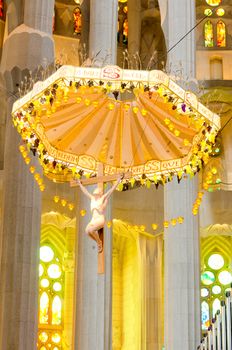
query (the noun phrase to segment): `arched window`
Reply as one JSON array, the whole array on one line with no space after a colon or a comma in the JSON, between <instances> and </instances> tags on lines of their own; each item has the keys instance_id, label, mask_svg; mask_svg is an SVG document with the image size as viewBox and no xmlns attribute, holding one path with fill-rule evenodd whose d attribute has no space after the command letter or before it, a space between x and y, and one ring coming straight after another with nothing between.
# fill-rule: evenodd
<instances>
[{"instance_id":1,"label":"arched window","mask_svg":"<svg viewBox=\"0 0 232 350\"><path fill-rule=\"evenodd\" d=\"M207 21L206 22L204 26L204 33L205 43L205 47L212 47L214 46L213 37L213 26L211 21L209 20Z\"/></svg>"},{"instance_id":2,"label":"arched window","mask_svg":"<svg viewBox=\"0 0 232 350\"><path fill-rule=\"evenodd\" d=\"M213 80L222 80L223 78L223 61L221 57L212 57L210 60L210 79Z\"/></svg>"},{"instance_id":3,"label":"arched window","mask_svg":"<svg viewBox=\"0 0 232 350\"><path fill-rule=\"evenodd\" d=\"M64 273L62 270L60 259L51 245L47 244L40 248L39 282L39 321L38 344L38 350L61 350L62 348L61 344L63 324L62 320L63 308L64 284Z\"/></svg>"},{"instance_id":4,"label":"arched window","mask_svg":"<svg viewBox=\"0 0 232 350\"><path fill-rule=\"evenodd\" d=\"M0 0L0 18L3 18L4 16L4 0Z\"/></svg>"},{"instance_id":5,"label":"arched window","mask_svg":"<svg viewBox=\"0 0 232 350\"><path fill-rule=\"evenodd\" d=\"M81 9L79 6L75 8L73 12L74 24L74 33L75 35L79 35L81 34L82 24L82 16Z\"/></svg>"},{"instance_id":6,"label":"arched window","mask_svg":"<svg viewBox=\"0 0 232 350\"><path fill-rule=\"evenodd\" d=\"M223 238L227 246L225 252L223 250L223 246L224 244L220 237L210 237L207 243L207 239L203 244L204 257L202 261L201 286L201 309L202 329L203 331L207 330L210 323L215 314L220 308L220 300L225 298L225 292L230 289L230 285L232 281L232 274L231 263L232 261L231 254L226 252L231 250L227 243L226 238ZM204 246L211 246L210 251L206 252Z\"/></svg>"},{"instance_id":7,"label":"arched window","mask_svg":"<svg viewBox=\"0 0 232 350\"><path fill-rule=\"evenodd\" d=\"M218 20L217 27L217 47L225 47L226 45L226 27L224 22L220 20L219 22Z\"/></svg>"}]
</instances>

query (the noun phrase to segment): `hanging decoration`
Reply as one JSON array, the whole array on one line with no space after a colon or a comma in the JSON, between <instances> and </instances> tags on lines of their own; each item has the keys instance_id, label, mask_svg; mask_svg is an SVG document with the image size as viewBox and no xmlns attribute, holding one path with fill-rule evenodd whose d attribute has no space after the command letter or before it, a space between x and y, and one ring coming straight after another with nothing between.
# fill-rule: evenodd
<instances>
[{"instance_id":1,"label":"hanging decoration","mask_svg":"<svg viewBox=\"0 0 232 350\"><path fill-rule=\"evenodd\" d=\"M104 176L123 172L131 174L131 179L126 178L121 186L121 190L139 183L148 187L153 183L157 187L171 181L175 176L179 182L185 174L192 176L201 169L203 165L207 163L211 154L220 125L220 120L218 116L210 111L198 101L195 95L182 89L164 73L160 71L144 71L122 70L116 66L108 66L101 69L63 66L47 80L35 84L31 92L16 102L13 107L13 122L21 136L25 147L34 155L38 154L40 162L47 177L58 182L63 182L82 177L91 178L97 176L98 163L104 163ZM119 99L125 92L131 97L126 100Z\"/></svg>"}]
</instances>

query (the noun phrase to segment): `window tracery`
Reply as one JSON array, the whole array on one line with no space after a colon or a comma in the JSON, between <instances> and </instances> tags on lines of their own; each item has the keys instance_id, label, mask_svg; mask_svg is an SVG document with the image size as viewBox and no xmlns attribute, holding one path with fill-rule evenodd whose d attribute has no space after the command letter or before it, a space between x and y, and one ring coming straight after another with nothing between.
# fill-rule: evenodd
<instances>
[{"instance_id":1,"label":"window tracery","mask_svg":"<svg viewBox=\"0 0 232 350\"><path fill-rule=\"evenodd\" d=\"M79 6L75 8L73 12L74 24L74 33L75 35L79 35L81 34L82 24L82 16L81 9Z\"/></svg>"},{"instance_id":2,"label":"window tracery","mask_svg":"<svg viewBox=\"0 0 232 350\"><path fill-rule=\"evenodd\" d=\"M217 249L217 250L206 253L202 262L201 285L201 317L202 329L203 331L207 330L211 322L211 321L218 309L220 309L220 300L225 298L225 293L230 287L232 280L231 258L221 249ZM223 247L223 243L218 244L216 241L221 239L217 237L215 243L213 238L211 238L214 249L216 246Z\"/></svg>"},{"instance_id":3,"label":"window tracery","mask_svg":"<svg viewBox=\"0 0 232 350\"><path fill-rule=\"evenodd\" d=\"M118 7L118 31L117 36L118 44L122 44L126 46L127 46L128 42L128 28L129 30L128 21L128 11L127 0L125 1L121 1L119 0Z\"/></svg>"},{"instance_id":4,"label":"window tracery","mask_svg":"<svg viewBox=\"0 0 232 350\"><path fill-rule=\"evenodd\" d=\"M60 259L51 245L45 244L40 249L39 281L39 321L38 344L38 350L61 350L63 322L62 318L63 308L64 286L64 273L62 270Z\"/></svg>"}]
</instances>

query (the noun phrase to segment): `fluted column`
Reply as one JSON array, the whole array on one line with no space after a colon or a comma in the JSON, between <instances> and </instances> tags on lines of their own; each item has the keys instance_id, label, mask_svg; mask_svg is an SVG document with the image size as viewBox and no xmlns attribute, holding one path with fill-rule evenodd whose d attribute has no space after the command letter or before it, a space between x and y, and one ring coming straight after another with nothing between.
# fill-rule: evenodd
<instances>
[{"instance_id":1,"label":"fluted column","mask_svg":"<svg viewBox=\"0 0 232 350\"><path fill-rule=\"evenodd\" d=\"M197 176L193 180L183 178L179 185L176 180L166 185L164 190L165 208L165 219L169 220L180 216L184 216L184 224L165 229L165 349L170 350L177 350L182 349L189 350L196 349L199 344L200 338L200 256L198 217L192 216L192 206L197 196L198 189ZM188 0L180 0L176 1L168 0L167 15L165 27L166 31L167 48L170 49L195 25L195 2ZM174 48L168 53L168 62L172 72L174 73L182 67L184 77L195 77L195 42L194 31L185 38Z\"/></svg>"},{"instance_id":2,"label":"fluted column","mask_svg":"<svg viewBox=\"0 0 232 350\"><path fill-rule=\"evenodd\" d=\"M179 183L173 182L166 185L165 194L165 218L168 220L180 216L184 216L184 223L169 228L165 230L165 323L165 349L172 350L184 349L189 350L196 349L199 344L200 334L200 262L199 253L200 249L199 236L199 227L198 217L192 215L192 206L195 200L198 186L197 177L191 180L184 179Z\"/></svg>"},{"instance_id":3,"label":"fluted column","mask_svg":"<svg viewBox=\"0 0 232 350\"><path fill-rule=\"evenodd\" d=\"M38 187L23 160L18 150L20 139L16 130L12 127L11 112L13 100L9 99L7 105L7 118L4 162L3 195L3 221L1 235L2 248L0 278L0 350L36 350L38 314L38 272L39 256L41 209L41 197ZM24 78L23 72L28 69L35 70L42 62L45 52L47 62L53 62L53 42L46 28L41 26L41 32L34 28L29 29L25 24L21 24L12 31L5 39L0 69L5 79L7 92L14 92L18 83ZM28 12L28 1L26 1L24 7L19 10L24 10L31 16L35 16L38 22L43 23L45 17L51 13L50 8L54 7L54 1L47 2L47 6L35 7L34 11ZM11 28L11 17L8 17L8 23ZM49 20L52 22L52 15ZM37 162L34 158L33 163Z\"/></svg>"},{"instance_id":4,"label":"fluted column","mask_svg":"<svg viewBox=\"0 0 232 350\"><path fill-rule=\"evenodd\" d=\"M97 55L97 60L94 65L101 66L107 63L114 64L116 63L117 41L117 21L118 15L117 11L118 1L116 0L90 0L90 25L89 48L89 52L91 59Z\"/></svg>"},{"instance_id":5,"label":"fluted column","mask_svg":"<svg viewBox=\"0 0 232 350\"><path fill-rule=\"evenodd\" d=\"M190 0L179 0L175 1L171 0L167 0L167 22L164 28L165 30L167 45L167 50L169 50L182 38L194 27L196 23L195 8L195 2ZM180 69L180 63L182 66L184 75L187 76L195 77L195 64L196 60L195 57L196 53L195 46L195 32L194 30L189 34L174 48L168 53L168 63L172 71ZM161 4L162 12L166 11Z\"/></svg>"}]
</instances>

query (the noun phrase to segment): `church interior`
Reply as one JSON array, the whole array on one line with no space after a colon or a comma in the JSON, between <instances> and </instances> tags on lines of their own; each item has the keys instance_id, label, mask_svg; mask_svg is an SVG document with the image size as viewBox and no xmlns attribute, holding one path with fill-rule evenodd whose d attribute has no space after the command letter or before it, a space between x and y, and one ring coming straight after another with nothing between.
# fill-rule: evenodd
<instances>
[{"instance_id":1,"label":"church interior","mask_svg":"<svg viewBox=\"0 0 232 350\"><path fill-rule=\"evenodd\" d=\"M232 350L232 64L232 0L0 0L0 326L0 350ZM97 237L84 233L100 216L105 223L95 230ZM101 206L92 208L94 199L100 200L108 190L111 195ZM97 188L103 194L93 197ZM80 189L84 185L90 197Z\"/></svg>"}]
</instances>

